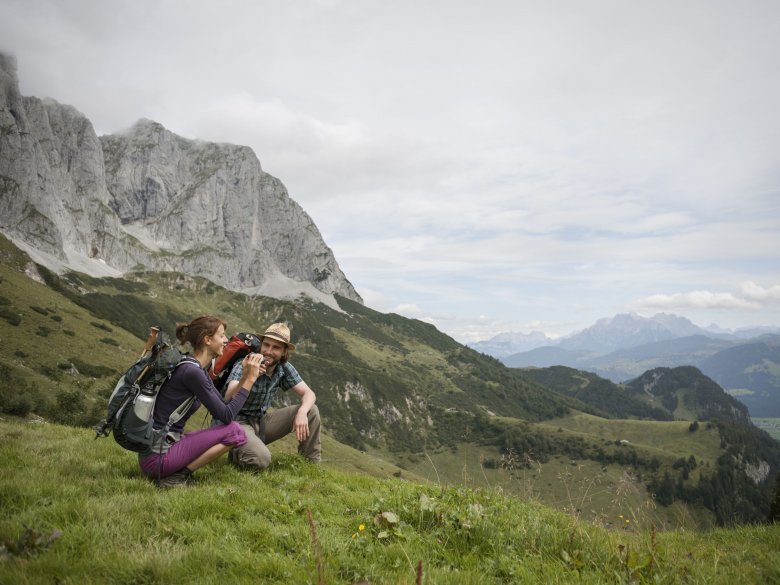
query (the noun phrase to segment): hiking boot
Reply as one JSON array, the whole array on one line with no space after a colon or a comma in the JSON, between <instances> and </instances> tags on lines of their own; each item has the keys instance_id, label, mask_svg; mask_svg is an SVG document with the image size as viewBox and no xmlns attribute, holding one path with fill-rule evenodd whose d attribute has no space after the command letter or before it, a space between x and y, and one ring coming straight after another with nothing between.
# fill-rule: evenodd
<instances>
[{"instance_id":1,"label":"hiking boot","mask_svg":"<svg viewBox=\"0 0 780 585\"><path fill-rule=\"evenodd\" d=\"M185 468L168 476L157 480L156 482L157 486L161 488L182 487L186 486L191 479L193 474L192 471L185 467Z\"/></svg>"}]
</instances>

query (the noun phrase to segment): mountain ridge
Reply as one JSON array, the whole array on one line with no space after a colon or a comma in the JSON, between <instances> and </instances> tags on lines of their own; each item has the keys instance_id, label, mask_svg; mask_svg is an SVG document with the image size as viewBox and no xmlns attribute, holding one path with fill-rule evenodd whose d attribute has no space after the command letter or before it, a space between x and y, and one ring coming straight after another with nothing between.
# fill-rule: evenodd
<instances>
[{"instance_id":1,"label":"mountain ridge","mask_svg":"<svg viewBox=\"0 0 780 585\"><path fill-rule=\"evenodd\" d=\"M704 330L698 327L686 318L660 312L649 319L633 313L620 313L614 316L600 319L593 325L577 333L559 340L558 345L565 349L583 349L596 352L610 352L618 349L697 334L705 334Z\"/></svg>"},{"instance_id":2,"label":"mountain ridge","mask_svg":"<svg viewBox=\"0 0 780 585\"><path fill-rule=\"evenodd\" d=\"M512 355L502 360L507 366L517 368L563 366L589 371L615 382L629 381L656 367L694 366L733 394L741 402L747 406L754 417L780 417L780 377L777 373L780 366L780 355L777 349L780 345L780 336L765 334L753 339L720 339L697 335L655 342L619 350L605 354L583 350L568 350L558 347L543 347Z\"/></svg>"},{"instance_id":3,"label":"mountain ridge","mask_svg":"<svg viewBox=\"0 0 780 585\"><path fill-rule=\"evenodd\" d=\"M468 346L494 356L510 367L548 367L560 365L592 372L616 382L631 380L646 371L658 367L695 366L723 386L749 407L754 417L780 417L780 356L772 349L780 338L773 327L743 329L732 332L700 328L685 318L660 312L649 319L633 314L618 314L612 317L600 319L591 327L548 345L540 345L524 351L508 354L507 343L515 338L510 334L502 334L503 345L496 345L490 340ZM737 348L748 347L752 352L749 358Z\"/></svg>"},{"instance_id":4,"label":"mountain ridge","mask_svg":"<svg viewBox=\"0 0 780 585\"><path fill-rule=\"evenodd\" d=\"M335 307L334 293L362 303L311 218L290 196L280 180L264 172L250 147L185 139L164 128L160 123L142 119L124 132L98 137L90 121L74 107L20 94L15 58L0 52L0 230L43 265L60 272L67 268L98 276L116 276L136 270L175 271L204 276L232 290L292 299L302 293Z\"/></svg>"}]
</instances>

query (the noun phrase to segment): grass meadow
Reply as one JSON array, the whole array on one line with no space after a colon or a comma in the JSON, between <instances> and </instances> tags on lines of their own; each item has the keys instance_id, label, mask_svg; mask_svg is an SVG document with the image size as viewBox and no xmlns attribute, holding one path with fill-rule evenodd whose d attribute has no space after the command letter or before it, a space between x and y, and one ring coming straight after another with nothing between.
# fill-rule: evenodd
<instances>
[{"instance_id":1,"label":"grass meadow","mask_svg":"<svg viewBox=\"0 0 780 585\"><path fill-rule=\"evenodd\" d=\"M605 527L504 492L500 487L472 488L418 480L391 467L376 468L372 456L325 442L325 463L316 467L291 454L291 444L280 444L272 467L263 474L240 473L221 460L199 471L191 487L162 491L140 476L133 454L122 450L110 439L95 441L90 430L7 418L0 422L0 532L3 545L0 561L0 584L69 583L175 584L180 583L410 584L603 583L780 583L780 525L746 526L700 532L683 529L664 531L629 524Z\"/></svg>"}]
</instances>

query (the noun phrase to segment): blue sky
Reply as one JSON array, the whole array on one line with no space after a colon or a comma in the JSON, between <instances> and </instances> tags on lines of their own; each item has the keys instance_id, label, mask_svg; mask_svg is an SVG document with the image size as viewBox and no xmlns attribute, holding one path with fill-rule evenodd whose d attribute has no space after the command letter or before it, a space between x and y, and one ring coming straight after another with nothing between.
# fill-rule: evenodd
<instances>
[{"instance_id":1,"label":"blue sky","mask_svg":"<svg viewBox=\"0 0 780 585\"><path fill-rule=\"evenodd\" d=\"M371 308L427 320L463 343L485 339L503 331L542 331L554 337L574 332L616 312L675 313L704 326L714 323L726 328L780 324L780 44L780 4L774 1L488 1L479 2L336 0L284 2L230 1L3 0L0 4L0 49L16 54L22 93L73 105L90 118L99 134L120 131L144 116L183 136L252 146L266 171L280 178L318 226L345 273Z\"/></svg>"}]
</instances>

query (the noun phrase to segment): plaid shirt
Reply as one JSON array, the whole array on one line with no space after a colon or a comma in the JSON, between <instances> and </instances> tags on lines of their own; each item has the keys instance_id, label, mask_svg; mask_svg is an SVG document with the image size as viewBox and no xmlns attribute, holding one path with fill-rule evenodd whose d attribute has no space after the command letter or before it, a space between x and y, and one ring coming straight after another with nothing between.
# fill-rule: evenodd
<instances>
[{"instance_id":1,"label":"plaid shirt","mask_svg":"<svg viewBox=\"0 0 780 585\"><path fill-rule=\"evenodd\" d=\"M237 416L237 420L245 420L249 417L262 417L267 411L279 389L286 391L303 381L297 370L288 362L277 364L272 377L267 374L263 374L256 380L246 401ZM227 380L226 384L233 380L237 381L241 379L243 368L242 360L237 360Z\"/></svg>"}]
</instances>

